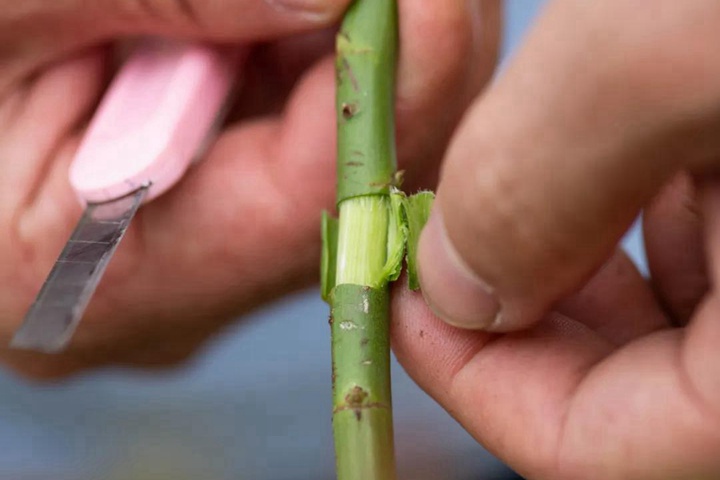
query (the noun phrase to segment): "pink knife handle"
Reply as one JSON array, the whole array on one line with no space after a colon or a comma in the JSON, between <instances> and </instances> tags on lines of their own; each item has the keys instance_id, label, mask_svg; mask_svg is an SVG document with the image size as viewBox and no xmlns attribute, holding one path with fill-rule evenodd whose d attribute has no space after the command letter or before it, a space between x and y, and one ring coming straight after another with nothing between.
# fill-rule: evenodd
<instances>
[{"instance_id":1,"label":"pink knife handle","mask_svg":"<svg viewBox=\"0 0 720 480\"><path fill-rule=\"evenodd\" d=\"M125 64L110 86L91 123L70 169L70 183L83 202L105 202L122 197L145 185L150 185L146 201L161 195L179 180L202 148L227 100L239 65L237 53L202 45L156 41L148 41L143 43Z\"/></svg>"}]
</instances>

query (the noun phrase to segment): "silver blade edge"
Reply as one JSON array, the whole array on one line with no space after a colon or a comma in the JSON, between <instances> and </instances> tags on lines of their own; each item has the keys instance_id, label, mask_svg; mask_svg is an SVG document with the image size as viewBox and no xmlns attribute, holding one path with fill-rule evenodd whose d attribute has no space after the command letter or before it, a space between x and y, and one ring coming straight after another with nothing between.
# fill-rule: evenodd
<instances>
[{"instance_id":1,"label":"silver blade edge","mask_svg":"<svg viewBox=\"0 0 720 480\"><path fill-rule=\"evenodd\" d=\"M10 343L11 348L37 351L47 353L58 353L65 349L72 337L110 261L149 189L145 186L124 197L109 202L88 204L82 216L57 260L19 328L15 333Z\"/></svg>"}]
</instances>

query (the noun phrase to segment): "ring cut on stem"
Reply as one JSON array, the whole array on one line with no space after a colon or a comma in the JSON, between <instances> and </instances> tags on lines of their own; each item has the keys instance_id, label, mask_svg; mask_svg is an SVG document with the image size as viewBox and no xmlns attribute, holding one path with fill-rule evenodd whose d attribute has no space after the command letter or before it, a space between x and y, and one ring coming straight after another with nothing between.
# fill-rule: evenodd
<instances>
[{"instance_id":1,"label":"ring cut on stem","mask_svg":"<svg viewBox=\"0 0 720 480\"><path fill-rule=\"evenodd\" d=\"M384 273L387 254L388 234L390 220L389 201L385 195L374 195L351 198L340 203L338 242L336 279L337 284L354 284L379 288L388 283Z\"/></svg>"},{"instance_id":2,"label":"ring cut on stem","mask_svg":"<svg viewBox=\"0 0 720 480\"><path fill-rule=\"evenodd\" d=\"M337 236L336 279L337 285L332 292L332 323L331 327L333 360L333 423L339 479L395 479L395 468L391 403L389 323L389 272L400 269L405 238L398 231L402 220L396 218L389 195L370 195L347 199L341 202ZM391 235L399 246L400 256L388 248ZM388 266L388 251L395 258L397 265Z\"/></svg>"},{"instance_id":3,"label":"ring cut on stem","mask_svg":"<svg viewBox=\"0 0 720 480\"><path fill-rule=\"evenodd\" d=\"M400 191L393 190L390 196L357 197L343 202L340 214L341 222L324 213L322 222L323 248L321 271L323 297L332 304L331 322L333 367L333 422L337 459L338 479L394 479L395 475L390 381L389 304L388 282L398 278L404 255L407 254L408 286L415 291L418 287L415 255L420 232L427 220L434 198L432 192L422 192L406 198ZM346 260L342 268L339 263L342 258ZM379 284L375 288L367 284Z\"/></svg>"}]
</instances>

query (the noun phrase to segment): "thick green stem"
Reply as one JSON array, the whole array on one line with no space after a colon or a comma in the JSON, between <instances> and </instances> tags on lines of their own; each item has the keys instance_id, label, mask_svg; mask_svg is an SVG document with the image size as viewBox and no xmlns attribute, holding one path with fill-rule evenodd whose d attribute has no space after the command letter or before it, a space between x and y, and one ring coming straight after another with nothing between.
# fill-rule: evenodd
<instances>
[{"instance_id":1,"label":"thick green stem","mask_svg":"<svg viewBox=\"0 0 720 480\"><path fill-rule=\"evenodd\" d=\"M341 202L337 237L336 284L331 294L332 308L331 320L333 368L333 421L338 480L390 480L395 478L390 378L389 307L388 274L398 269L402 256L388 255L390 237L398 237L397 221L393 221L392 203L389 195L372 195L349 198ZM388 265L388 259L399 265Z\"/></svg>"},{"instance_id":2,"label":"thick green stem","mask_svg":"<svg viewBox=\"0 0 720 480\"><path fill-rule=\"evenodd\" d=\"M337 244L332 250L335 254L335 272L325 272L324 276L335 284L330 295L332 310L333 395L334 401L333 421L338 480L393 480L395 476L390 378L389 315L389 294L388 281L394 278L401 264L404 241L396 208L397 202L390 195L396 168L394 141L394 82L397 42L397 9L395 0L356 0L347 12L337 39L336 75L337 86L338 162L338 197L339 221L337 226L327 222L326 239L337 237Z\"/></svg>"},{"instance_id":3,"label":"thick green stem","mask_svg":"<svg viewBox=\"0 0 720 480\"><path fill-rule=\"evenodd\" d=\"M337 462L337 479L342 480L386 480L395 479L395 467L389 367L390 362L388 316L389 295L387 287L376 289L358 285L345 284L336 286L333 292L332 325L332 347L334 360L333 377L333 424Z\"/></svg>"},{"instance_id":4,"label":"thick green stem","mask_svg":"<svg viewBox=\"0 0 720 480\"><path fill-rule=\"evenodd\" d=\"M394 131L394 87L397 44L397 21L396 0L356 0L347 12L337 38L336 51L336 101L338 132L337 187L338 204L349 198L366 195L388 194L393 183L396 170Z\"/></svg>"}]
</instances>

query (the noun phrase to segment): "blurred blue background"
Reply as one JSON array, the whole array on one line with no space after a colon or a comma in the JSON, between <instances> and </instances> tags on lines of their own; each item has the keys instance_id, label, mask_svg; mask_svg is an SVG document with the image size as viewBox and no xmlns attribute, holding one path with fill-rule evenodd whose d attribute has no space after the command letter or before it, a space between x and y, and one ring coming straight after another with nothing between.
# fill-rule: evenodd
<instances>
[{"instance_id":1,"label":"blurred blue background","mask_svg":"<svg viewBox=\"0 0 720 480\"><path fill-rule=\"evenodd\" d=\"M18 480L185 480L251 479L256 480L334 479L331 428L329 331L326 320L328 311L315 290L286 299L250 316L211 345L192 364L176 371L160 374L119 371L103 371L64 383L42 386L26 383L0 373L0 478ZM403 406L395 410L400 478L418 480L484 480L517 478L473 441L444 411L423 394L395 363L393 367L395 404ZM503 54L507 58L541 6L541 1L518 0L506 2L507 23ZM627 239L627 248L641 261L640 237L636 228Z\"/></svg>"}]
</instances>

